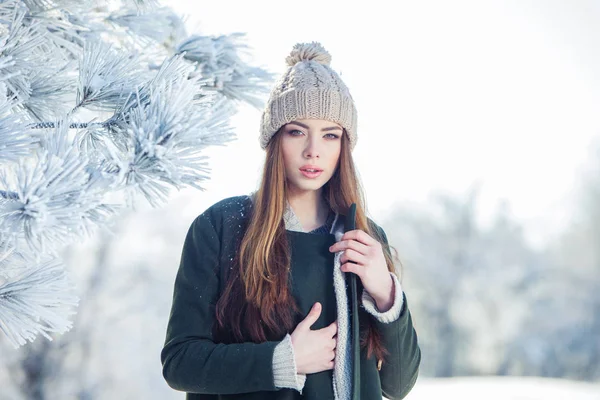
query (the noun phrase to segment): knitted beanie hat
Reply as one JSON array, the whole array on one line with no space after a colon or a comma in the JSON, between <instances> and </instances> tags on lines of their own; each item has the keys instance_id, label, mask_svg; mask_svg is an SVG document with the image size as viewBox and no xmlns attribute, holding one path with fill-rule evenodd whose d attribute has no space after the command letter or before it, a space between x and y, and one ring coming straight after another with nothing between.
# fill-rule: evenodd
<instances>
[{"instance_id":1,"label":"knitted beanie hat","mask_svg":"<svg viewBox=\"0 0 600 400\"><path fill-rule=\"evenodd\" d=\"M331 56L319 42L296 44L286 60L288 68L285 72L277 81L271 92L261 118L260 135L260 145L265 150L273 135L285 124L298 119L321 119L331 121L339 124L346 130L350 144L352 150L357 142L357 114L354 102L346 86L338 75L330 66Z\"/></svg>"}]
</instances>

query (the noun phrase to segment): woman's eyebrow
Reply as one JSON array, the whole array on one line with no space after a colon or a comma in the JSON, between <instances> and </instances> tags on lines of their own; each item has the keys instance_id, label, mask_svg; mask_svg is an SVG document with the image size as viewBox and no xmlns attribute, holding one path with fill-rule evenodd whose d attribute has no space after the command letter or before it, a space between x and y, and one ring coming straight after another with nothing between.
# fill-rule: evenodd
<instances>
[{"instance_id":1,"label":"woman's eyebrow","mask_svg":"<svg viewBox=\"0 0 600 400\"><path fill-rule=\"evenodd\" d=\"M343 129L337 126L334 126L330 127L322 128L321 131L330 131L337 130L341 130ZM302 127L306 129L309 129L309 126L299 122L291 122L288 124L294 124Z\"/></svg>"}]
</instances>

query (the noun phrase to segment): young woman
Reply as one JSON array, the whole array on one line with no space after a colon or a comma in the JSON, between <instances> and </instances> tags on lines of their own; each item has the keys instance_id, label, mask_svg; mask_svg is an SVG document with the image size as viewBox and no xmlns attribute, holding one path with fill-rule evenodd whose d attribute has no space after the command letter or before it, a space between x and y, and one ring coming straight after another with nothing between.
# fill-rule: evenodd
<instances>
[{"instance_id":1,"label":"young woman","mask_svg":"<svg viewBox=\"0 0 600 400\"><path fill-rule=\"evenodd\" d=\"M331 57L318 42L296 44L286 60L289 67L273 88L262 117L260 143L267 153L260 188L250 195L228 198L211 206L193 221L186 236L174 288L173 303L161 357L164 377L171 388L187 392L186 398L195 400L240 399L270 400L297 399L325 400L330 399L401 399L411 390L417 378L421 355L406 299L395 271L392 257L384 231L365 215L365 207L351 154L357 140L355 106L347 87L329 65ZM347 281L349 274L355 274L360 298L358 312L353 316ZM352 203L356 204L356 229L346 231L346 217ZM360 331L358 343L352 339L353 323Z\"/></svg>"}]
</instances>

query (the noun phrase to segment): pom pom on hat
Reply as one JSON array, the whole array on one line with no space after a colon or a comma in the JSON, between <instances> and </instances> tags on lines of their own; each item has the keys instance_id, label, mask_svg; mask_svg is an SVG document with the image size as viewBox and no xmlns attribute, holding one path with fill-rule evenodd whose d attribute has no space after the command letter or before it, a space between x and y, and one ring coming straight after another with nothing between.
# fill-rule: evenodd
<instances>
[{"instance_id":1,"label":"pom pom on hat","mask_svg":"<svg viewBox=\"0 0 600 400\"><path fill-rule=\"evenodd\" d=\"M314 61L324 65L330 65L331 60L331 56L323 46L318 42L313 42L309 43L300 43L296 44L290 54L286 59L287 66L292 66L301 61Z\"/></svg>"}]
</instances>

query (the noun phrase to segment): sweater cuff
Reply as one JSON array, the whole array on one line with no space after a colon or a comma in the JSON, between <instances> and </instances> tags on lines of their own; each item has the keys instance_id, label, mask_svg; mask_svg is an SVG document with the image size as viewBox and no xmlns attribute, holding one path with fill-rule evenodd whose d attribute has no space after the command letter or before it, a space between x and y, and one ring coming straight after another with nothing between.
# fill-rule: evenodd
<instances>
[{"instance_id":1,"label":"sweater cuff","mask_svg":"<svg viewBox=\"0 0 600 400\"><path fill-rule=\"evenodd\" d=\"M364 289L362 295L362 303L365 310L375 317L378 320L383 323L391 323L399 318L403 304L403 295L401 285L398 278L395 274L390 272L395 286L395 294L393 306L388 311L380 312L377 308L376 303L372 296Z\"/></svg>"},{"instance_id":2,"label":"sweater cuff","mask_svg":"<svg viewBox=\"0 0 600 400\"><path fill-rule=\"evenodd\" d=\"M297 374L297 368L290 334L288 333L281 342L277 345L275 347L273 355L273 363L274 385L279 388L290 388L298 390L301 395L306 379L306 374Z\"/></svg>"}]
</instances>

